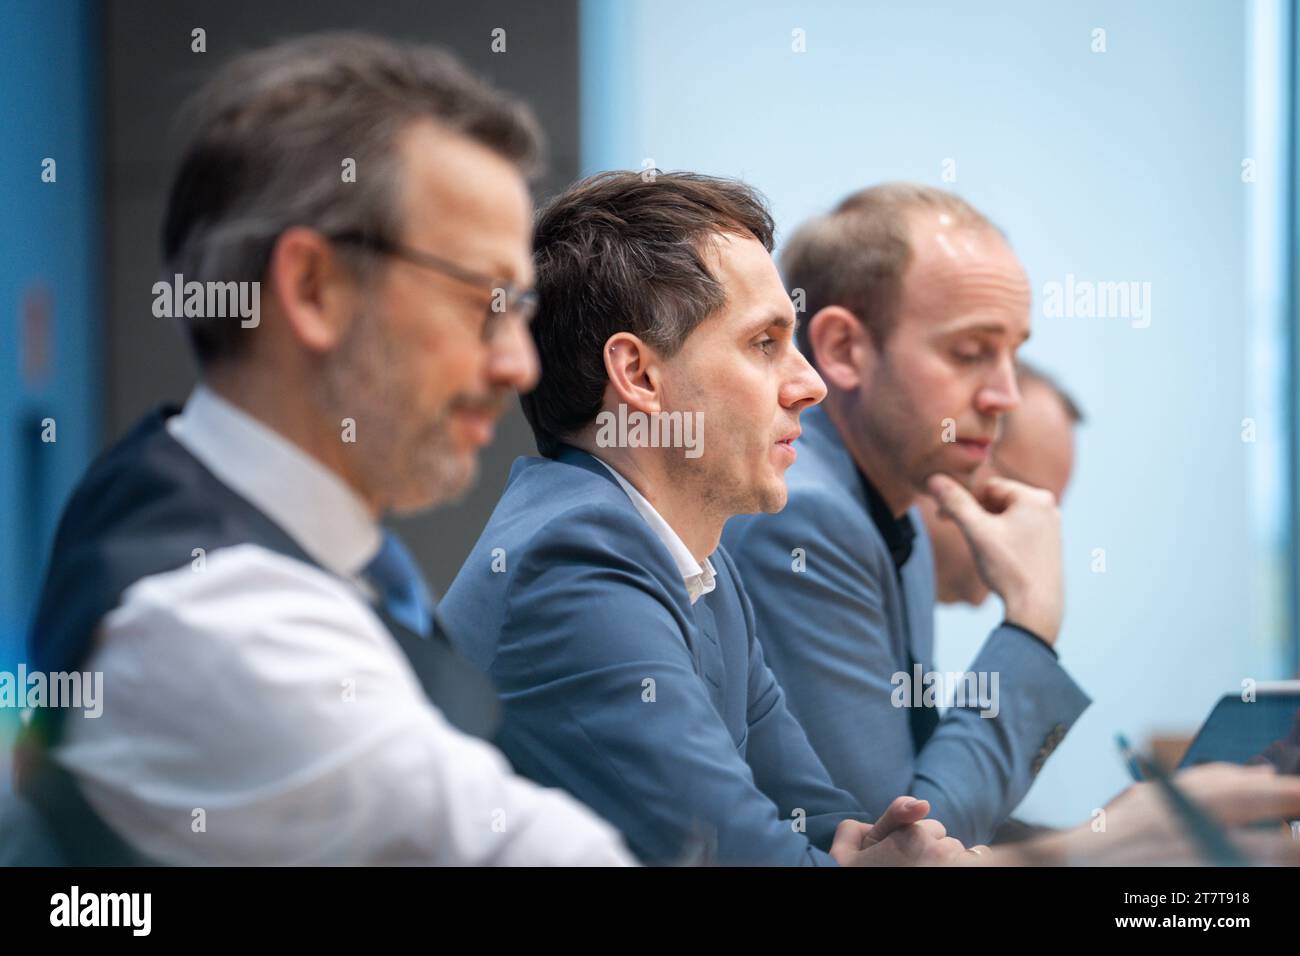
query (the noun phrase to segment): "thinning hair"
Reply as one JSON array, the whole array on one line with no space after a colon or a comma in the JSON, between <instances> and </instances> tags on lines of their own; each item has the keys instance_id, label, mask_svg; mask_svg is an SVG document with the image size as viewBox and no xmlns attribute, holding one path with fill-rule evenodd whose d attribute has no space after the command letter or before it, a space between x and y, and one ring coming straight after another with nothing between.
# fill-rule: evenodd
<instances>
[{"instance_id":1,"label":"thinning hair","mask_svg":"<svg viewBox=\"0 0 1300 956\"><path fill-rule=\"evenodd\" d=\"M869 187L847 196L834 209L803 224L781 250L780 265L787 288L796 298L802 290L803 309L809 317L834 304L848 310L863 324L877 346L883 346L896 325L904 275L914 256L909 231L911 214L924 209L950 214L960 226L998 229L981 213L954 193L921 184L894 182ZM813 362L808 322L800 322L797 341L805 355Z\"/></svg>"}]
</instances>

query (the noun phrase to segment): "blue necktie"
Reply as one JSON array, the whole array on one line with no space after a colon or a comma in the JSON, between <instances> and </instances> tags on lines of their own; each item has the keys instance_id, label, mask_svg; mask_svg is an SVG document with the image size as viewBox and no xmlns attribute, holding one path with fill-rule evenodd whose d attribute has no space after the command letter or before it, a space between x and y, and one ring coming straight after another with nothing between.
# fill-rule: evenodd
<instances>
[{"instance_id":1,"label":"blue necktie","mask_svg":"<svg viewBox=\"0 0 1300 956\"><path fill-rule=\"evenodd\" d=\"M363 574L377 590L381 607L395 620L422 637L429 637L432 632L433 611L435 604L432 594L412 556L397 536L390 531L384 530L380 550L374 559L365 567Z\"/></svg>"}]
</instances>

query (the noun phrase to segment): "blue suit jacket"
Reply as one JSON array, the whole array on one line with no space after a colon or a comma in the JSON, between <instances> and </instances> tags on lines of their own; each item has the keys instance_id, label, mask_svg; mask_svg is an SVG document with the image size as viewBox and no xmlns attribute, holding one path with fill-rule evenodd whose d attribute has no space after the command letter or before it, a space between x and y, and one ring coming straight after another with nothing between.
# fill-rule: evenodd
<instances>
[{"instance_id":1,"label":"blue suit jacket","mask_svg":"<svg viewBox=\"0 0 1300 956\"><path fill-rule=\"evenodd\" d=\"M752 610L725 550L713 553L716 589L693 604L669 552L602 464L584 452L565 447L556 461L522 457L515 462L505 492L470 556L438 608L457 648L491 675L502 696L505 714L497 742L520 772L545 785L562 787L622 830L635 853L651 864L677 862L703 842L710 859L721 864L831 863L826 853L838 822L863 816L860 805L835 785L793 716L755 638Z\"/></svg>"},{"instance_id":2,"label":"blue suit jacket","mask_svg":"<svg viewBox=\"0 0 1300 956\"><path fill-rule=\"evenodd\" d=\"M1042 642L1016 627L1003 625L993 631L969 670L999 674L997 717L981 718L978 704L951 708L926 740L914 740L910 709L895 706L893 674L913 672L911 660L932 671L935 590L932 554L919 512L910 513L918 533L911 557L902 565L901 582L882 536L871 518L857 466L822 408L804 412L798 459L787 473L790 500L780 514L739 516L726 524L723 541L735 561L755 609L759 638L794 712L837 784L855 795L870 815L878 815L893 797L903 792L931 801L931 815L967 845L987 841L1025 795L1040 767L1090 701ZM804 548L805 571L794 571L794 549Z\"/></svg>"}]
</instances>

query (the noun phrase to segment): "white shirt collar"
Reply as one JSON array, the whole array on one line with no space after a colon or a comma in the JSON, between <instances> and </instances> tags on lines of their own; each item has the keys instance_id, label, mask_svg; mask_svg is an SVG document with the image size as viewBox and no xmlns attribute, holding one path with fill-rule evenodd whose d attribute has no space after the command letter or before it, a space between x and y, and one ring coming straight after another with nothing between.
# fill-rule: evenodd
<instances>
[{"instance_id":1,"label":"white shirt collar","mask_svg":"<svg viewBox=\"0 0 1300 956\"><path fill-rule=\"evenodd\" d=\"M355 578L380 549L381 532L361 498L332 471L295 444L200 384L191 394L181 414L167 420L168 432L226 485L257 507L292 537L305 552L327 570L346 578Z\"/></svg>"},{"instance_id":2,"label":"white shirt collar","mask_svg":"<svg viewBox=\"0 0 1300 956\"><path fill-rule=\"evenodd\" d=\"M688 548L672 528L641 493L616 470L600 458L596 458L614 477L629 497L635 508L668 550L685 582L690 602L694 604L700 597L713 591L716 585L714 568L707 557L702 564L695 560Z\"/></svg>"}]
</instances>

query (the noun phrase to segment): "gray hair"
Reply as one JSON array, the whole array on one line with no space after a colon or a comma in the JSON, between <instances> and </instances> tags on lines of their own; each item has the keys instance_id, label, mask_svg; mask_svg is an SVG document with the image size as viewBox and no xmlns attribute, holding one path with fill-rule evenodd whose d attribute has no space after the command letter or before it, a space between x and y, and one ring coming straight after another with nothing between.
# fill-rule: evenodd
<instances>
[{"instance_id":1,"label":"gray hair","mask_svg":"<svg viewBox=\"0 0 1300 956\"><path fill-rule=\"evenodd\" d=\"M401 165L395 142L411 123L424 117L484 145L531 175L540 164L541 132L527 107L469 74L453 56L435 47L400 43L358 33L326 33L293 39L240 56L227 64L193 97L181 115L187 142L170 192L162 234L162 255L168 276L180 272L186 281L261 281L278 235L292 226L305 226L329 235L355 231L380 239L398 239L404 224L400 203ZM236 354L246 345L248 331L226 319L189 319L186 326L198 359L203 366ZM362 280L370 273L360 250L340 247L340 254ZM344 182L343 163L355 161L356 181Z\"/></svg>"}]
</instances>

